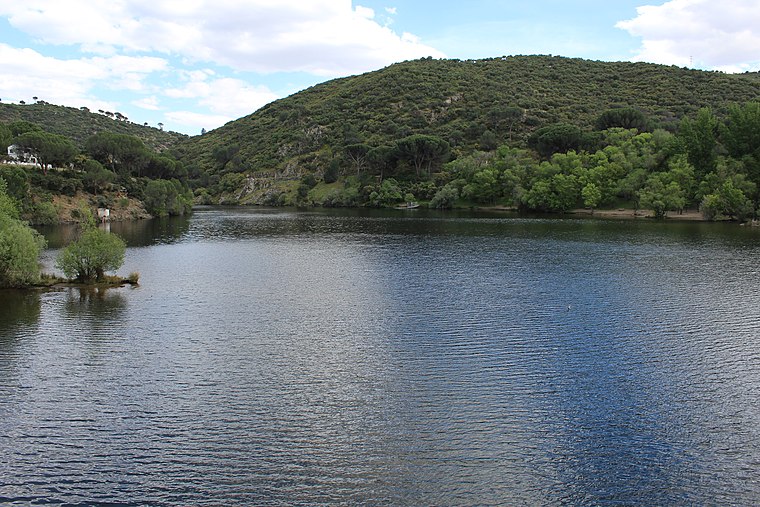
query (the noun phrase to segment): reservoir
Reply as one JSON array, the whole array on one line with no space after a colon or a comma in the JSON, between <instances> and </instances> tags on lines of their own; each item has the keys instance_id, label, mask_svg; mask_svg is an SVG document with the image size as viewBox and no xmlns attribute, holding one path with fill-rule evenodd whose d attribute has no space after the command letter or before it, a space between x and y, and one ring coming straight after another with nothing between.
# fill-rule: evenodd
<instances>
[{"instance_id":1,"label":"reservoir","mask_svg":"<svg viewBox=\"0 0 760 507\"><path fill-rule=\"evenodd\" d=\"M69 288L45 292L0 291L0 504L135 505L756 505L760 503L760 228L693 222L524 217L508 214L414 210L307 210L200 207L191 217L110 225L129 244L121 273L140 272L140 286L103 290ZM50 270L58 250L76 231L60 227L44 231L50 244L43 260Z\"/></svg>"}]
</instances>

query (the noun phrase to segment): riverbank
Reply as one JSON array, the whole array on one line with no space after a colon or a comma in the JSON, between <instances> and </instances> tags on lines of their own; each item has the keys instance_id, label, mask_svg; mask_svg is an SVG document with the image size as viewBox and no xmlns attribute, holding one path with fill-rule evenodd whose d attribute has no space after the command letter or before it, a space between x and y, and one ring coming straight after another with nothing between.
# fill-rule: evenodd
<instances>
[{"instance_id":1,"label":"riverbank","mask_svg":"<svg viewBox=\"0 0 760 507\"><path fill-rule=\"evenodd\" d=\"M643 209L637 209L637 210L625 208L609 209L599 209L577 208L566 211L564 215L582 215L605 218L626 219L646 219L655 220L654 211ZM684 221L719 222L730 222L727 218L707 220L699 210L691 209L680 212L668 212L664 220ZM497 211L516 212L519 210L514 207L498 206L489 206L487 207L471 208L486 211ZM562 216L562 214L557 214L557 216Z\"/></svg>"}]
</instances>

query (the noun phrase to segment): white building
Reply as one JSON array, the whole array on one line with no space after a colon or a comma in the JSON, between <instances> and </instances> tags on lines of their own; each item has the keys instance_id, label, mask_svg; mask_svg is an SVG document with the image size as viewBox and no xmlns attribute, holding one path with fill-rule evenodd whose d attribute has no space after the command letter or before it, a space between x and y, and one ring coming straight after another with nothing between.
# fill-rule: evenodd
<instances>
[{"instance_id":1,"label":"white building","mask_svg":"<svg viewBox=\"0 0 760 507\"><path fill-rule=\"evenodd\" d=\"M37 159L34 155L27 151L25 151L17 145L14 144L7 147L7 159L10 163L21 164L25 164L38 165Z\"/></svg>"}]
</instances>

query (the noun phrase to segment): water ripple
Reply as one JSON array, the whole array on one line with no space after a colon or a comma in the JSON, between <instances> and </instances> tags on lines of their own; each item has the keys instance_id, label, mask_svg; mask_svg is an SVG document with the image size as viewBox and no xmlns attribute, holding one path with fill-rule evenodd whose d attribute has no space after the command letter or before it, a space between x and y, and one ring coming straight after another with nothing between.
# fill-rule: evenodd
<instances>
[{"instance_id":1,"label":"water ripple","mask_svg":"<svg viewBox=\"0 0 760 507\"><path fill-rule=\"evenodd\" d=\"M0 292L0 504L202 505L380 505L621 504L630 505L757 504L760 500L756 472L760 463L760 331L756 290L760 273L746 269L758 255L754 232L694 224L664 228L658 224L481 217L448 218L441 214L398 215L208 209L178 226L144 227L156 239L132 237L125 270L141 271L140 288L97 291L70 289L33 296Z\"/></svg>"}]
</instances>

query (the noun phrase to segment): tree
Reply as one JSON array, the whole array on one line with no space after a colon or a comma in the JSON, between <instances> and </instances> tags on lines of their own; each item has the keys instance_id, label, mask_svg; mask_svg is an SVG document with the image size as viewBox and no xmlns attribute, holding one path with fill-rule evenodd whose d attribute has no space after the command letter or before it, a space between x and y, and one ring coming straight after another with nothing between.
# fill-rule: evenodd
<instances>
[{"instance_id":1,"label":"tree","mask_svg":"<svg viewBox=\"0 0 760 507\"><path fill-rule=\"evenodd\" d=\"M110 186L116 178L116 174L106 168L99 162L90 158L87 158L80 163L80 167L84 172L82 179L84 185L87 190L96 194Z\"/></svg>"},{"instance_id":2,"label":"tree","mask_svg":"<svg viewBox=\"0 0 760 507\"><path fill-rule=\"evenodd\" d=\"M584 206L592 209L592 210L598 206L602 199L602 193L600 189L593 183L588 183L581 191L581 196L584 202Z\"/></svg>"},{"instance_id":3,"label":"tree","mask_svg":"<svg viewBox=\"0 0 760 507\"><path fill-rule=\"evenodd\" d=\"M672 180L667 173L656 173L649 176L644 187L639 193L639 199L641 207L652 210L656 218L661 219L666 216L667 211L680 210L684 208L686 203L686 199L683 191L678 182Z\"/></svg>"},{"instance_id":4,"label":"tree","mask_svg":"<svg viewBox=\"0 0 760 507\"><path fill-rule=\"evenodd\" d=\"M381 182L386 172L394 168L398 160L398 152L396 146L387 145L383 145L371 149L367 154L367 158L371 168L379 174Z\"/></svg>"},{"instance_id":5,"label":"tree","mask_svg":"<svg viewBox=\"0 0 760 507\"><path fill-rule=\"evenodd\" d=\"M686 152L689 162L695 169L696 177L700 180L714 168L717 154L719 121L713 115L709 108L701 108L694 120L684 116L680 124L677 136L678 141Z\"/></svg>"},{"instance_id":6,"label":"tree","mask_svg":"<svg viewBox=\"0 0 760 507\"><path fill-rule=\"evenodd\" d=\"M0 124L0 159L6 155L8 146L10 146L12 140L12 136L11 131L8 127L3 124Z\"/></svg>"},{"instance_id":7,"label":"tree","mask_svg":"<svg viewBox=\"0 0 760 507\"><path fill-rule=\"evenodd\" d=\"M86 283L102 281L106 271L113 271L119 268L123 263L126 249L126 245L120 237L97 228L92 218L83 225L83 232L78 239L63 249L56 260L56 267L62 271L69 278Z\"/></svg>"},{"instance_id":8,"label":"tree","mask_svg":"<svg viewBox=\"0 0 760 507\"><path fill-rule=\"evenodd\" d=\"M626 129L635 129L641 132L647 130L648 120L646 115L639 110L631 107L626 107L622 108L615 108L607 110L600 115L596 122L596 129L601 130L618 127Z\"/></svg>"},{"instance_id":9,"label":"tree","mask_svg":"<svg viewBox=\"0 0 760 507\"><path fill-rule=\"evenodd\" d=\"M149 159L149 153L141 139L131 135L102 132L89 137L85 144L85 150L90 156L114 172L127 176L140 176Z\"/></svg>"},{"instance_id":10,"label":"tree","mask_svg":"<svg viewBox=\"0 0 760 507\"><path fill-rule=\"evenodd\" d=\"M415 168L415 173L419 177L423 169L430 175L433 166L443 163L448 157L450 150L449 143L438 137L428 135L416 134L402 139L396 142L399 158L406 161Z\"/></svg>"},{"instance_id":11,"label":"tree","mask_svg":"<svg viewBox=\"0 0 760 507\"><path fill-rule=\"evenodd\" d=\"M14 201L6 192L7 188L4 180L0 177L0 287L23 287L37 282L40 276L39 259L40 252L45 248L45 241L43 237L23 222L18 219L18 211Z\"/></svg>"},{"instance_id":12,"label":"tree","mask_svg":"<svg viewBox=\"0 0 760 507\"><path fill-rule=\"evenodd\" d=\"M400 188L397 181L392 178L388 178L382 182L382 183L376 191L371 192L369 199L371 204L378 207L390 206L399 202L403 199Z\"/></svg>"},{"instance_id":13,"label":"tree","mask_svg":"<svg viewBox=\"0 0 760 507\"><path fill-rule=\"evenodd\" d=\"M582 143L583 137L581 130L575 125L561 123L541 128L534 133L529 140L529 145L537 151L542 157L549 158L556 153L563 153L572 150L578 151Z\"/></svg>"},{"instance_id":14,"label":"tree","mask_svg":"<svg viewBox=\"0 0 760 507\"><path fill-rule=\"evenodd\" d=\"M731 219L737 219L742 221L752 214L753 210L752 202L744 193L740 188L735 187L733 182L729 179L724 182L714 193L705 195L700 206L700 210L706 219L711 220L720 214L727 216Z\"/></svg>"},{"instance_id":15,"label":"tree","mask_svg":"<svg viewBox=\"0 0 760 507\"><path fill-rule=\"evenodd\" d=\"M368 159L368 154L371 148L370 146L360 143L351 144L344 147L344 153L346 157L355 167L358 175L360 174L363 168L367 165Z\"/></svg>"},{"instance_id":16,"label":"tree","mask_svg":"<svg viewBox=\"0 0 760 507\"><path fill-rule=\"evenodd\" d=\"M63 136L42 131L29 131L20 135L15 139L15 143L23 149L33 154L46 174L48 166L55 167L61 167L71 162L78 152L77 148L72 141Z\"/></svg>"}]
</instances>

